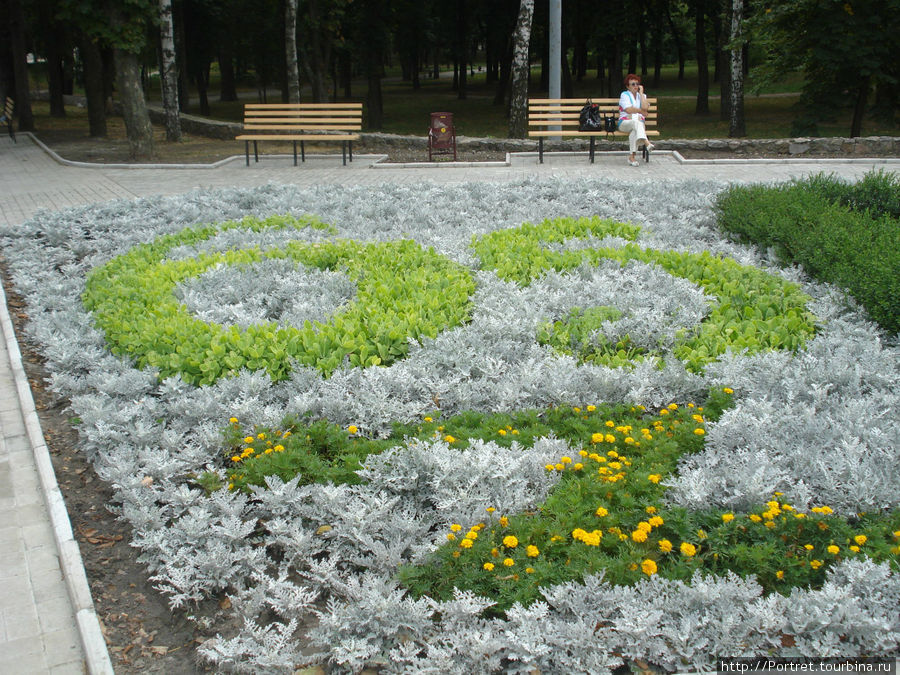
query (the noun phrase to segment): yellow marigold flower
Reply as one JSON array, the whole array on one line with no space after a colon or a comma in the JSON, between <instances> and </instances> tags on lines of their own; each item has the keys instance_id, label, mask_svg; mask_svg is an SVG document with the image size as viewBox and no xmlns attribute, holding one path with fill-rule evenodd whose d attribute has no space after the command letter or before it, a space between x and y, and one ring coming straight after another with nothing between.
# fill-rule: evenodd
<instances>
[{"instance_id":1,"label":"yellow marigold flower","mask_svg":"<svg viewBox=\"0 0 900 675\"><path fill-rule=\"evenodd\" d=\"M517 435L519 434L519 430L515 429L512 429L510 434Z\"/></svg>"},{"instance_id":2,"label":"yellow marigold flower","mask_svg":"<svg viewBox=\"0 0 900 675\"><path fill-rule=\"evenodd\" d=\"M693 414L692 417L693 420L699 423L703 423L704 421L704 417L703 419L702 415L697 414Z\"/></svg>"},{"instance_id":3,"label":"yellow marigold flower","mask_svg":"<svg viewBox=\"0 0 900 675\"><path fill-rule=\"evenodd\" d=\"M621 469L622 465L622 463L617 461L615 462L609 462L608 465L611 469L615 469L616 470Z\"/></svg>"},{"instance_id":4,"label":"yellow marigold flower","mask_svg":"<svg viewBox=\"0 0 900 675\"><path fill-rule=\"evenodd\" d=\"M838 554L840 550L838 546L831 544L833 545L830 545L826 548L827 552L833 555L837 555Z\"/></svg>"},{"instance_id":5,"label":"yellow marigold flower","mask_svg":"<svg viewBox=\"0 0 900 675\"><path fill-rule=\"evenodd\" d=\"M251 436L249 436L244 438L244 442L245 444L249 444L253 443L255 439Z\"/></svg>"},{"instance_id":6,"label":"yellow marigold flower","mask_svg":"<svg viewBox=\"0 0 900 675\"><path fill-rule=\"evenodd\" d=\"M749 519L754 522L758 523L762 521L762 518L757 514L749 514Z\"/></svg>"},{"instance_id":7,"label":"yellow marigold flower","mask_svg":"<svg viewBox=\"0 0 900 675\"><path fill-rule=\"evenodd\" d=\"M693 433L696 435L700 436L705 435L705 430L702 428L700 428L699 427L694 429Z\"/></svg>"},{"instance_id":8,"label":"yellow marigold flower","mask_svg":"<svg viewBox=\"0 0 900 675\"><path fill-rule=\"evenodd\" d=\"M662 416L668 415L669 413L670 412L666 409L661 409L658 413Z\"/></svg>"},{"instance_id":9,"label":"yellow marigold flower","mask_svg":"<svg viewBox=\"0 0 900 675\"><path fill-rule=\"evenodd\" d=\"M828 524L820 520L817 524L818 528L823 531L828 530L829 528Z\"/></svg>"},{"instance_id":10,"label":"yellow marigold flower","mask_svg":"<svg viewBox=\"0 0 900 675\"><path fill-rule=\"evenodd\" d=\"M456 535L451 532L452 533L447 533L447 535L446 536L449 541L453 541L456 540Z\"/></svg>"},{"instance_id":11,"label":"yellow marigold flower","mask_svg":"<svg viewBox=\"0 0 900 675\"><path fill-rule=\"evenodd\" d=\"M444 438L445 442L449 444L453 444L456 440L453 436L448 434Z\"/></svg>"},{"instance_id":12,"label":"yellow marigold flower","mask_svg":"<svg viewBox=\"0 0 900 675\"><path fill-rule=\"evenodd\" d=\"M573 469L577 471L583 470L584 466L583 464L579 462L580 463L576 463L573 465Z\"/></svg>"},{"instance_id":13,"label":"yellow marigold flower","mask_svg":"<svg viewBox=\"0 0 900 675\"><path fill-rule=\"evenodd\" d=\"M292 435L292 432L288 430L289 431L285 431L282 435L282 438L287 438Z\"/></svg>"},{"instance_id":14,"label":"yellow marigold flower","mask_svg":"<svg viewBox=\"0 0 900 675\"><path fill-rule=\"evenodd\" d=\"M673 547L672 543L666 539L662 539L658 541L658 546L661 551L665 553L668 553L672 551Z\"/></svg>"},{"instance_id":15,"label":"yellow marigold flower","mask_svg":"<svg viewBox=\"0 0 900 675\"><path fill-rule=\"evenodd\" d=\"M557 463L554 468L558 471L562 471L565 469L565 465L562 463Z\"/></svg>"},{"instance_id":16,"label":"yellow marigold flower","mask_svg":"<svg viewBox=\"0 0 900 675\"><path fill-rule=\"evenodd\" d=\"M596 509L595 514L596 515L600 517L604 517L604 516L608 515L608 510L601 506Z\"/></svg>"},{"instance_id":17,"label":"yellow marigold flower","mask_svg":"<svg viewBox=\"0 0 900 675\"><path fill-rule=\"evenodd\" d=\"M348 428L348 432L352 435L357 433L359 428L354 425L350 425Z\"/></svg>"},{"instance_id":18,"label":"yellow marigold flower","mask_svg":"<svg viewBox=\"0 0 900 675\"><path fill-rule=\"evenodd\" d=\"M804 513L798 512L794 514L794 515L796 519L802 519L806 518L806 514Z\"/></svg>"},{"instance_id":19,"label":"yellow marigold flower","mask_svg":"<svg viewBox=\"0 0 900 675\"><path fill-rule=\"evenodd\" d=\"M264 454L270 454L273 452L273 448L267 448L264 452Z\"/></svg>"},{"instance_id":20,"label":"yellow marigold flower","mask_svg":"<svg viewBox=\"0 0 900 675\"><path fill-rule=\"evenodd\" d=\"M652 516L648 521L650 525L654 527L658 527L664 524L664 520L659 516Z\"/></svg>"},{"instance_id":21,"label":"yellow marigold flower","mask_svg":"<svg viewBox=\"0 0 900 675\"><path fill-rule=\"evenodd\" d=\"M822 561L815 559L810 562L810 565L814 570L819 568L820 567L824 564L823 561Z\"/></svg>"},{"instance_id":22,"label":"yellow marigold flower","mask_svg":"<svg viewBox=\"0 0 900 675\"><path fill-rule=\"evenodd\" d=\"M604 434L600 432L596 432L592 434L591 438L591 442L595 444L600 443L604 441Z\"/></svg>"},{"instance_id":23,"label":"yellow marigold flower","mask_svg":"<svg viewBox=\"0 0 900 675\"><path fill-rule=\"evenodd\" d=\"M579 407L573 407L573 412L577 413L581 412L581 408Z\"/></svg>"},{"instance_id":24,"label":"yellow marigold flower","mask_svg":"<svg viewBox=\"0 0 900 675\"><path fill-rule=\"evenodd\" d=\"M607 420L604 425L610 428L614 428L616 426L614 422L610 420Z\"/></svg>"},{"instance_id":25,"label":"yellow marigold flower","mask_svg":"<svg viewBox=\"0 0 900 675\"><path fill-rule=\"evenodd\" d=\"M691 557L695 555L697 549L693 544L686 542L681 542L680 549L681 553L687 557Z\"/></svg>"},{"instance_id":26,"label":"yellow marigold flower","mask_svg":"<svg viewBox=\"0 0 900 675\"><path fill-rule=\"evenodd\" d=\"M515 565L515 561L511 558L506 557L503 561L503 565L507 567L510 567Z\"/></svg>"},{"instance_id":27,"label":"yellow marigold flower","mask_svg":"<svg viewBox=\"0 0 900 675\"><path fill-rule=\"evenodd\" d=\"M648 522L642 521L637 524L636 529L644 531L645 533L649 533L652 529L652 525Z\"/></svg>"},{"instance_id":28,"label":"yellow marigold flower","mask_svg":"<svg viewBox=\"0 0 900 675\"><path fill-rule=\"evenodd\" d=\"M780 580L782 580L784 577L784 571L782 570L778 570L776 573L776 578Z\"/></svg>"},{"instance_id":29,"label":"yellow marigold flower","mask_svg":"<svg viewBox=\"0 0 900 675\"><path fill-rule=\"evenodd\" d=\"M643 530L638 529L631 532L631 537L635 542L642 543L647 540L647 532Z\"/></svg>"},{"instance_id":30,"label":"yellow marigold flower","mask_svg":"<svg viewBox=\"0 0 900 675\"><path fill-rule=\"evenodd\" d=\"M651 576L657 573L657 566L656 562L650 559L645 559L641 564L641 569L644 574Z\"/></svg>"},{"instance_id":31,"label":"yellow marigold flower","mask_svg":"<svg viewBox=\"0 0 900 675\"><path fill-rule=\"evenodd\" d=\"M550 471L554 471L555 469L554 465L549 463L545 465L545 470Z\"/></svg>"},{"instance_id":32,"label":"yellow marigold flower","mask_svg":"<svg viewBox=\"0 0 900 675\"><path fill-rule=\"evenodd\" d=\"M867 540L867 536L865 535L857 535L853 538L857 545L861 545L865 544Z\"/></svg>"},{"instance_id":33,"label":"yellow marigold flower","mask_svg":"<svg viewBox=\"0 0 900 675\"><path fill-rule=\"evenodd\" d=\"M814 549L814 546L810 544L805 544L804 547L807 551L810 551Z\"/></svg>"},{"instance_id":34,"label":"yellow marigold flower","mask_svg":"<svg viewBox=\"0 0 900 675\"><path fill-rule=\"evenodd\" d=\"M577 540L581 540L587 533L586 531L581 528L577 528L572 531L572 535L573 539Z\"/></svg>"},{"instance_id":35,"label":"yellow marigold flower","mask_svg":"<svg viewBox=\"0 0 900 675\"><path fill-rule=\"evenodd\" d=\"M500 516L499 522L502 527L507 527L509 522L507 517L506 516L502 516L501 518Z\"/></svg>"},{"instance_id":36,"label":"yellow marigold flower","mask_svg":"<svg viewBox=\"0 0 900 675\"><path fill-rule=\"evenodd\" d=\"M733 520L735 516L731 513L724 513L726 514L722 514L721 518L723 522L727 523Z\"/></svg>"},{"instance_id":37,"label":"yellow marigold flower","mask_svg":"<svg viewBox=\"0 0 900 675\"><path fill-rule=\"evenodd\" d=\"M236 455L231 457L231 461L236 463L241 461L241 457Z\"/></svg>"},{"instance_id":38,"label":"yellow marigold flower","mask_svg":"<svg viewBox=\"0 0 900 675\"><path fill-rule=\"evenodd\" d=\"M729 395L733 394L734 393L732 389L728 387L724 387L723 390L723 392Z\"/></svg>"},{"instance_id":39,"label":"yellow marigold flower","mask_svg":"<svg viewBox=\"0 0 900 675\"><path fill-rule=\"evenodd\" d=\"M706 531L701 528L697 530L697 534L698 538L702 540L707 538L707 535Z\"/></svg>"},{"instance_id":40,"label":"yellow marigold flower","mask_svg":"<svg viewBox=\"0 0 900 675\"><path fill-rule=\"evenodd\" d=\"M474 540L478 538L478 532L474 530L470 530L470 531L466 533L465 538L470 540Z\"/></svg>"},{"instance_id":41,"label":"yellow marigold flower","mask_svg":"<svg viewBox=\"0 0 900 675\"><path fill-rule=\"evenodd\" d=\"M531 567L527 567L525 570L526 573L530 574L534 573L535 570Z\"/></svg>"},{"instance_id":42,"label":"yellow marigold flower","mask_svg":"<svg viewBox=\"0 0 900 675\"><path fill-rule=\"evenodd\" d=\"M503 545L510 548L514 548L518 546L518 538L512 535L507 535L509 536L504 537L502 541Z\"/></svg>"},{"instance_id":43,"label":"yellow marigold flower","mask_svg":"<svg viewBox=\"0 0 900 675\"><path fill-rule=\"evenodd\" d=\"M894 537L900 539L900 530L897 530L892 533Z\"/></svg>"},{"instance_id":44,"label":"yellow marigold flower","mask_svg":"<svg viewBox=\"0 0 900 675\"><path fill-rule=\"evenodd\" d=\"M628 436L624 439L624 443L630 445L634 444L635 442L633 438L629 436Z\"/></svg>"},{"instance_id":45,"label":"yellow marigold flower","mask_svg":"<svg viewBox=\"0 0 900 675\"><path fill-rule=\"evenodd\" d=\"M505 436L507 433L508 432L504 429L499 429L497 433L502 436Z\"/></svg>"},{"instance_id":46,"label":"yellow marigold flower","mask_svg":"<svg viewBox=\"0 0 900 675\"><path fill-rule=\"evenodd\" d=\"M533 545L529 545L526 549L526 555L529 557L537 557L539 554L539 549Z\"/></svg>"},{"instance_id":47,"label":"yellow marigold flower","mask_svg":"<svg viewBox=\"0 0 900 675\"><path fill-rule=\"evenodd\" d=\"M770 520L767 520L764 524L765 528L772 529L776 526L775 525L774 521Z\"/></svg>"},{"instance_id":48,"label":"yellow marigold flower","mask_svg":"<svg viewBox=\"0 0 900 675\"><path fill-rule=\"evenodd\" d=\"M861 547L854 545L852 545L848 548L855 553L859 553L861 549L859 548Z\"/></svg>"},{"instance_id":49,"label":"yellow marigold flower","mask_svg":"<svg viewBox=\"0 0 900 675\"><path fill-rule=\"evenodd\" d=\"M673 411L678 409L678 405L674 403L670 403L667 407L668 409Z\"/></svg>"},{"instance_id":50,"label":"yellow marigold flower","mask_svg":"<svg viewBox=\"0 0 900 675\"><path fill-rule=\"evenodd\" d=\"M274 449L275 452L283 452L285 449L283 445L279 444L277 445L275 445L273 449Z\"/></svg>"},{"instance_id":51,"label":"yellow marigold flower","mask_svg":"<svg viewBox=\"0 0 900 675\"><path fill-rule=\"evenodd\" d=\"M564 456L560 458L560 462L563 464L567 464L572 463L573 460L569 457L568 456Z\"/></svg>"},{"instance_id":52,"label":"yellow marigold flower","mask_svg":"<svg viewBox=\"0 0 900 675\"><path fill-rule=\"evenodd\" d=\"M228 421L232 424L236 424L238 423L238 419L235 417L231 417Z\"/></svg>"},{"instance_id":53,"label":"yellow marigold flower","mask_svg":"<svg viewBox=\"0 0 900 675\"><path fill-rule=\"evenodd\" d=\"M499 550L495 547L493 548L492 548L490 552L493 558L494 557L499 557Z\"/></svg>"},{"instance_id":54,"label":"yellow marigold flower","mask_svg":"<svg viewBox=\"0 0 900 675\"><path fill-rule=\"evenodd\" d=\"M658 484L659 483L661 479L661 475L659 474L651 474L649 475L648 476L648 480L654 484Z\"/></svg>"},{"instance_id":55,"label":"yellow marigold flower","mask_svg":"<svg viewBox=\"0 0 900 675\"><path fill-rule=\"evenodd\" d=\"M495 512L496 509L493 507L487 507L486 510L486 512L491 513Z\"/></svg>"},{"instance_id":56,"label":"yellow marigold flower","mask_svg":"<svg viewBox=\"0 0 900 675\"><path fill-rule=\"evenodd\" d=\"M460 524L456 523L452 524L451 524L450 528L453 532L457 532L461 530L462 528Z\"/></svg>"},{"instance_id":57,"label":"yellow marigold flower","mask_svg":"<svg viewBox=\"0 0 900 675\"><path fill-rule=\"evenodd\" d=\"M472 540L468 538L463 538L465 539L461 540L459 546L466 549L470 548L474 545L473 544Z\"/></svg>"},{"instance_id":58,"label":"yellow marigold flower","mask_svg":"<svg viewBox=\"0 0 900 675\"><path fill-rule=\"evenodd\" d=\"M494 564L490 562L487 562L483 564L483 569L487 571L493 571L494 567Z\"/></svg>"},{"instance_id":59,"label":"yellow marigold flower","mask_svg":"<svg viewBox=\"0 0 900 675\"><path fill-rule=\"evenodd\" d=\"M461 557L460 556L460 552L459 550L455 550L452 554L452 557L457 558Z\"/></svg>"},{"instance_id":60,"label":"yellow marigold flower","mask_svg":"<svg viewBox=\"0 0 900 675\"><path fill-rule=\"evenodd\" d=\"M257 434L257 438L261 440L263 440L266 438L266 434L263 432L261 432Z\"/></svg>"},{"instance_id":61,"label":"yellow marigold flower","mask_svg":"<svg viewBox=\"0 0 900 675\"><path fill-rule=\"evenodd\" d=\"M590 533L586 533L582 538L582 542L586 545L593 546L599 546L602 537L602 533L596 530Z\"/></svg>"},{"instance_id":62,"label":"yellow marigold flower","mask_svg":"<svg viewBox=\"0 0 900 675\"><path fill-rule=\"evenodd\" d=\"M429 416L427 416L423 418L426 423L429 423L433 421L433 418Z\"/></svg>"},{"instance_id":63,"label":"yellow marigold flower","mask_svg":"<svg viewBox=\"0 0 900 675\"><path fill-rule=\"evenodd\" d=\"M604 438L606 443L615 443L616 440L614 435L610 434L606 434Z\"/></svg>"},{"instance_id":64,"label":"yellow marigold flower","mask_svg":"<svg viewBox=\"0 0 900 675\"><path fill-rule=\"evenodd\" d=\"M589 405L585 407L588 412L592 412L596 411L596 406L594 405Z\"/></svg>"}]
</instances>

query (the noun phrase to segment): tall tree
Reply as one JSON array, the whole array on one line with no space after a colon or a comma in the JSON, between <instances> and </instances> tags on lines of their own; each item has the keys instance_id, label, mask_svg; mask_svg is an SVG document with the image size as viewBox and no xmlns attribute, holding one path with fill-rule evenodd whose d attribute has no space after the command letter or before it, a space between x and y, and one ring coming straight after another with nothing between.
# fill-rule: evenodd
<instances>
[{"instance_id":1,"label":"tall tree","mask_svg":"<svg viewBox=\"0 0 900 675\"><path fill-rule=\"evenodd\" d=\"M741 137L746 136L746 131L744 113L744 69L743 8L744 0L732 0L732 7L730 41L731 53L730 84L730 95L729 110L730 114L729 137Z\"/></svg>"},{"instance_id":2,"label":"tall tree","mask_svg":"<svg viewBox=\"0 0 900 675\"><path fill-rule=\"evenodd\" d=\"M837 0L825 3L815 0L773 0L764 6L759 6L750 23L754 43L761 47L765 55L762 63L753 69L754 78L764 82L780 80L787 73L799 69L804 73L804 85L800 104L801 114L793 123L794 134L815 135L819 133L818 123L836 119L838 112L850 113L849 135L860 136L870 96L875 89L896 87L900 78L897 56L900 52L900 0Z\"/></svg>"},{"instance_id":3,"label":"tall tree","mask_svg":"<svg viewBox=\"0 0 900 675\"><path fill-rule=\"evenodd\" d=\"M297 46L297 6L298 0L285 0L284 40L288 86L288 103L300 103L300 88Z\"/></svg>"},{"instance_id":4,"label":"tall tree","mask_svg":"<svg viewBox=\"0 0 900 675\"><path fill-rule=\"evenodd\" d=\"M10 37L9 48L11 52L15 84L15 104L19 131L34 131L34 121L32 109L30 103L30 95L26 56L26 31L24 14L21 0L7 0L9 24L8 28Z\"/></svg>"},{"instance_id":5,"label":"tall tree","mask_svg":"<svg viewBox=\"0 0 900 675\"><path fill-rule=\"evenodd\" d=\"M176 62L172 5L172 0L159 0L160 38L160 70L162 90L163 106L165 112L167 140L171 142L181 141L182 137L178 98L178 76Z\"/></svg>"},{"instance_id":6,"label":"tall tree","mask_svg":"<svg viewBox=\"0 0 900 675\"><path fill-rule=\"evenodd\" d=\"M527 101L530 72L529 45L530 46L532 22L534 13L534 0L520 0L519 12L513 37L513 58L511 71L512 85L510 100L509 129L508 134L509 138L525 138L527 123Z\"/></svg>"},{"instance_id":7,"label":"tall tree","mask_svg":"<svg viewBox=\"0 0 900 675\"><path fill-rule=\"evenodd\" d=\"M708 115L710 111L709 106L709 75L708 56L706 46L706 0L695 0L694 4L695 18L695 33L696 55L698 67L698 86L695 115Z\"/></svg>"}]
</instances>

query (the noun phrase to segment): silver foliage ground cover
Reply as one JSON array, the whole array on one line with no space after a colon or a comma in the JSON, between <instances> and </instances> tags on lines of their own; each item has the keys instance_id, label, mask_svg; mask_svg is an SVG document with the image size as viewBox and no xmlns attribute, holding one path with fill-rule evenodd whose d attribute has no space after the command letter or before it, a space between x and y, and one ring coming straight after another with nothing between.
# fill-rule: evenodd
<instances>
[{"instance_id":1,"label":"silver foliage ground cover","mask_svg":"<svg viewBox=\"0 0 900 675\"><path fill-rule=\"evenodd\" d=\"M286 414L309 412L374 435L384 434L392 420L410 421L431 413L437 400L445 416L466 409L499 411L564 403L634 402L653 407L694 399L714 385L734 388L738 405L708 430L706 450L683 461L667 495L674 504L742 509L756 506L777 490L798 507L827 504L842 514L899 506L900 425L896 415L900 366L897 344L888 344L842 293L806 280L798 269L769 270L803 284L822 329L801 353L730 354L697 376L671 358L660 371L648 362L617 370L579 363L536 343L536 326L577 306L614 305L623 315L606 327L612 337L626 332L665 352L677 331L701 322L709 306L701 290L648 264L606 265L550 275L523 289L478 270L472 321L412 347L408 357L388 368L344 369L325 379L315 370L298 368L289 380L274 384L262 373L247 373L198 389L174 377L164 381L111 354L79 301L87 272L137 244L198 224L273 214L316 215L344 238L386 241L408 237L464 265L478 266L469 245L472 235L557 216L601 215L641 225L640 246L715 253L769 269L767 255L726 241L716 232L710 202L722 185L697 182L623 185L596 181L550 180L504 185L267 188L199 191L179 197L123 201L40 215L2 236L15 285L29 302L29 336L46 356L53 385L81 420L82 447L114 490L121 514L134 526L136 544L157 584L180 609L227 591L242 627L223 635L211 624L201 653L223 670L288 672L299 664L327 661L342 671L380 664L387 672L604 672L634 657L668 669L711 668L715 656L760 653L897 653L900 643L900 581L885 565L851 561L834 567L825 589L765 597L753 579L696 577L690 585L654 578L628 588L610 586L600 577L547 589L543 603L511 609L504 621L480 616L490 601L464 592L449 602L407 598L393 578L398 563L419 560L441 542L439 530L452 522L476 522L488 505L507 513L539 504L554 484L542 465L568 451L560 440L544 439L527 452L478 442L462 455L441 441L410 442L367 461L364 486L303 486L275 481L251 497L221 491L208 496L188 479L203 469L222 471L221 432L232 415L247 424L277 425ZM178 287L194 316L229 323L326 317L355 294L347 277L288 266L282 260L245 269L221 267ZM171 255L188 258L210 249L281 246L286 237L315 241L332 236L319 230L287 233L232 230ZM781 632L798 636L795 649L781 646Z\"/></svg>"}]
</instances>

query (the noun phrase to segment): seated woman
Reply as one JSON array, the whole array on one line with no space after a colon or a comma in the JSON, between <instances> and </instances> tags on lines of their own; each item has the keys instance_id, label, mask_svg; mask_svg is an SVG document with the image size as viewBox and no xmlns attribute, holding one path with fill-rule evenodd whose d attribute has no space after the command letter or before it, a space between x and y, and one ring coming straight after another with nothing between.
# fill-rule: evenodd
<instances>
[{"instance_id":1,"label":"seated woman","mask_svg":"<svg viewBox=\"0 0 900 675\"><path fill-rule=\"evenodd\" d=\"M629 74L625 78L626 90L622 92L619 101L619 115L618 130L629 133L629 149L630 153L628 163L632 166L638 166L635 155L639 144L645 146L648 152L654 147L647 138L645 127L645 116L649 111L649 103L646 96L639 75Z\"/></svg>"}]
</instances>

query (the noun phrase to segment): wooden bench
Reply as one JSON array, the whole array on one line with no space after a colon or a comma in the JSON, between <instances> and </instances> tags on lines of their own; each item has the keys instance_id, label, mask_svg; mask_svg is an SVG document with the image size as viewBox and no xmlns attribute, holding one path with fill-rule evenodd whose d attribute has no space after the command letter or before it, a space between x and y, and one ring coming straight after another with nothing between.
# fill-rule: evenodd
<instances>
[{"instance_id":1,"label":"wooden bench","mask_svg":"<svg viewBox=\"0 0 900 675\"><path fill-rule=\"evenodd\" d=\"M253 141L254 157L258 163L258 141L289 141L293 142L294 165L297 166L297 142L301 143L301 161L305 161L305 142L342 142L342 163L346 166L348 151L352 163L352 141L360 139L359 133L362 127L362 103L288 103L266 104L245 104L244 111L243 133L235 137L245 142L246 165L249 166L249 143Z\"/></svg>"},{"instance_id":2,"label":"wooden bench","mask_svg":"<svg viewBox=\"0 0 900 675\"><path fill-rule=\"evenodd\" d=\"M14 99L7 97L4 103L3 109L0 113L0 123L6 124L8 133L11 139L15 142L17 142L15 136L13 124L13 116L15 108Z\"/></svg>"},{"instance_id":3,"label":"wooden bench","mask_svg":"<svg viewBox=\"0 0 900 675\"><path fill-rule=\"evenodd\" d=\"M607 138L620 136L627 137L627 133L622 131L608 132L602 130L592 131L579 131L580 111L586 103L586 99L528 99L528 136L539 140L539 160L543 164L543 138L554 137L582 137L590 139L589 154L590 162L594 163L595 147L595 139L599 137ZM645 125L648 137L660 135L657 129L658 114L656 98L647 98L651 109L645 116ZM619 116L618 98L595 98L591 101L600 106L600 112L602 117ZM649 154L645 156L649 162Z\"/></svg>"}]
</instances>

